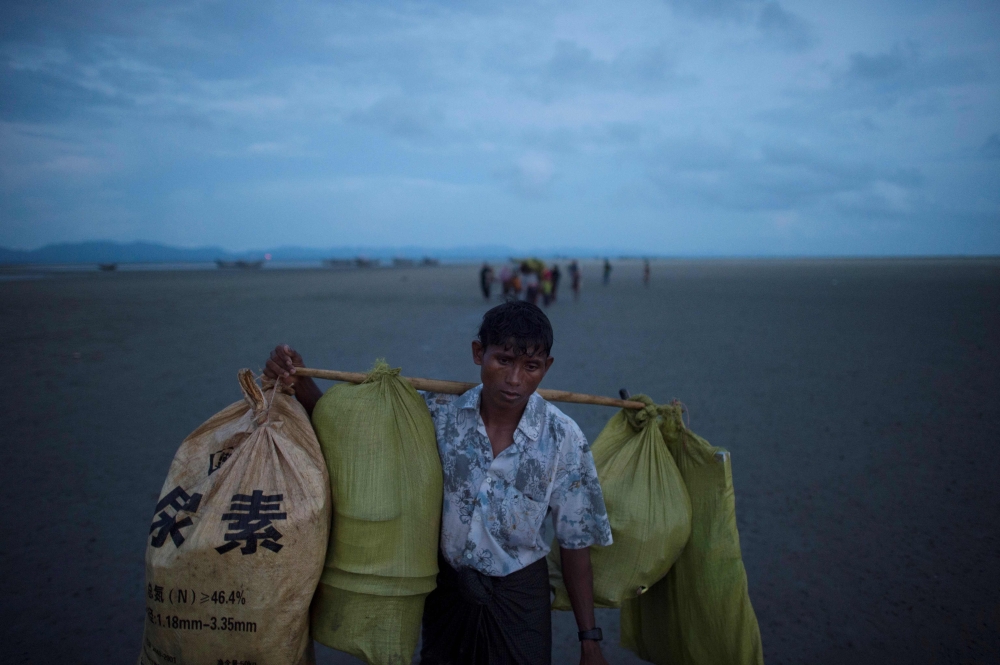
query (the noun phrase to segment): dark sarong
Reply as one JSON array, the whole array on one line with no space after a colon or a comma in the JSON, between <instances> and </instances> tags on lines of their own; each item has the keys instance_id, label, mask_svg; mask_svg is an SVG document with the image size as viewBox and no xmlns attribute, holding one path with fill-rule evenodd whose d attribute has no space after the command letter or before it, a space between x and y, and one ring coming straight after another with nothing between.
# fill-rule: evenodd
<instances>
[{"instance_id":1,"label":"dark sarong","mask_svg":"<svg viewBox=\"0 0 1000 665\"><path fill-rule=\"evenodd\" d=\"M549 577L545 558L505 577L490 577L470 568L453 569L439 553L438 587L427 596L423 617L423 645L421 651L421 664L426 665L549 665L551 661L551 621Z\"/></svg>"}]
</instances>

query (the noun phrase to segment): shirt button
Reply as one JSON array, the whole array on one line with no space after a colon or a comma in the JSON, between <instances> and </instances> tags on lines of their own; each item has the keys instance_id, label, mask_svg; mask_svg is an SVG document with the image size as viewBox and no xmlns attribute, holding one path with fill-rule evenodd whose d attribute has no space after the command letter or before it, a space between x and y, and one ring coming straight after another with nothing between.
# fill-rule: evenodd
<instances>
[{"instance_id":1,"label":"shirt button","mask_svg":"<svg viewBox=\"0 0 1000 665\"><path fill-rule=\"evenodd\" d=\"M472 553L469 551L468 550L465 554L465 558L470 558L472 557Z\"/></svg>"}]
</instances>

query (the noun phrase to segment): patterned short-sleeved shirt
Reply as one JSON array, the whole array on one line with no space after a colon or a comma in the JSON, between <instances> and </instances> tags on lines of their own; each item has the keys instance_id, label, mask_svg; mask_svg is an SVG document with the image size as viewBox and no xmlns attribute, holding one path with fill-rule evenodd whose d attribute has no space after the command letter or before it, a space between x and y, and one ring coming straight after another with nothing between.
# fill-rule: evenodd
<instances>
[{"instance_id":1,"label":"patterned short-sleeved shirt","mask_svg":"<svg viewBox=\"0 0 1000 665\"><path fill-rule=\"evenodd\" d=\"M589 444L575 422L535 393L530 398L514 435L514 443L495 458L480 413L481 385L459 396L430 393L423 393L434 422L444 478L441 551L453 567L471 567L491 576L506 576L544 557L551 549L541 536L542 522L551 510L557 541L564 548L577 549L593 545L610 545L613 539Z\"/></svg>"}]
</instances>

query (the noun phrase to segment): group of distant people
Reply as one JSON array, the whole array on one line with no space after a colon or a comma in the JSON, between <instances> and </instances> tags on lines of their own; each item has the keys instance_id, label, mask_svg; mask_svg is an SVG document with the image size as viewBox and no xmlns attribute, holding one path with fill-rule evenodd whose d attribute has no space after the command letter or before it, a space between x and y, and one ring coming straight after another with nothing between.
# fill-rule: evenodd
<instances>
[{"instance_id":1,"label":"group of distant people","mask_svg":"<svg viewBox=\"0 0 1000 665\"><path fill-rule=\"evenodd\" d=\"M484 299L489 300L492 294L492 286L496 281L501 284L502 298L506 301L521 300L523 295L523 300L538 305L540 299L542 305L547 307L557 299L562 278L562 272L558 264L547 266L536 260L507 263L500 268L499 275L495 274L489 263L484 263L480 271L480 285ZM568 267L574 299L578 298L581 281L581 274L578 263L574 259Z\"/></svg>"},{"instance_id":2,"label":"group of distant people","mask_svg":"<svg viewBox=\"0 0 1000 665\"><path fill-rule=\"evenodd\" d=\"M499 275L495 274L493 268L488 262L484 262L480 272L480 287L485 300L491 300L493 283L499 282L502 290L501 298L506 301L521 300L523 291L523 300L536 304L541 298L541 304L546 307L557 300L562 273L558 264L554 264L550 267L535 259L506 263L500 268ZM574 300L578 300L582 283L582 273L578 263L574 258L567 267ZM612 268L610 260L606 258L603 263L602 283L606 286L610 283ZM643 269L643 284L648 287L650 280L650 263L646 258Z\"/></svg>"}]
</instances>

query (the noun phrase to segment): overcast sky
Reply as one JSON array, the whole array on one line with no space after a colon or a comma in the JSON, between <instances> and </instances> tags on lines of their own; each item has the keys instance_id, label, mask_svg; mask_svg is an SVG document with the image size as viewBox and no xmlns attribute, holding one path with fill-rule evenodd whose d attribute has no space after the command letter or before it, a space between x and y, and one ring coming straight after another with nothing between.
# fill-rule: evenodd
<instances>
[{"instance_id":1,"label":"overcast sky","mask_svg":"<svg viewBox=\"0 0 1000 665\"><path fill-rule=\"evenodd\" d=\"M499 244L526 249L575 247L659 254L884 254L1000 252L1000 2L676 0L597 2L137 2L7 2L0 11L0 245L21 248L81 239L148 240L186 246L217 245L236 250L279 246L408 245L439 247Z\"/></svg>"}]
</instances>

